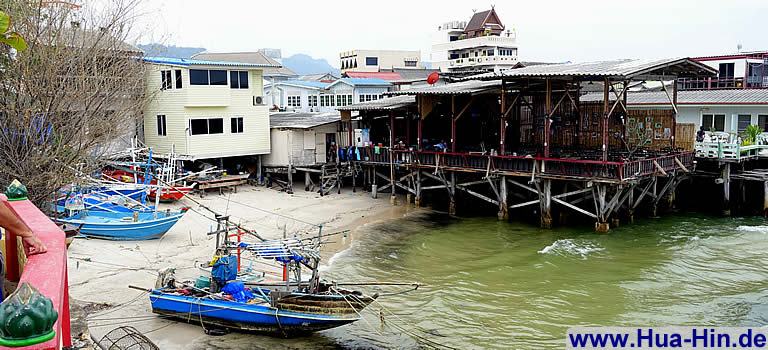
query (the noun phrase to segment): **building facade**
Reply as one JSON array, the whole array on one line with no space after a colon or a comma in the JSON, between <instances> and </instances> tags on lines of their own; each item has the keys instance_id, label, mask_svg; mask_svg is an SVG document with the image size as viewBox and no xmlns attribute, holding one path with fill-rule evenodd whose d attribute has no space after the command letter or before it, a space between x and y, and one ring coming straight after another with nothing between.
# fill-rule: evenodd
<instances>
[{"instance_id":1,"label":"building facade","mask_svg":"<svg viewBox=\"0 0 768 350\"><path fill-rule=\"evenodd\" d=\"M342 73L350 71L365 72L377 72L383 69L384 70L396 68L413 68L415 69L424 68L421 58L421 51L397 50L358 50L345 51L340 53L340 65Z\"/></svg>"},{"instance_id":2,"label":"building facade","mask_svg":"<svg viewBox=\"0 0 768 350\"><path fill-rule=\"evenodd\" d=\"M268 87L268 90L274 91L277 95L273 97L273 101L278 101L279 110L297 112L335 112L337 107L345 106L360 102L382 99L384 93L390 91L393 85L389 82L381 79L343 78L331 83L295 80L276 83L274 90Z\"/></svg>"},{"instance_id":3,"label":"building facade","mask_svg":"<svg viewBox=\"0 0 768 350\"><path fill-rule=\"evenodd\" d=\"M150 66L147 70L147 92L152 97L144 112L144 142L157 153L168 153L172 150L193 160L267 154L270 150L268 105L264 104L263 69L274 67L260 64L149 57L143 59Z\"/></svg>"},{"instance_id":4,"label":"building facade","mask_svg":"<svg viewBox=\"0 0 768 350\"><path fill-rule=\"evenodd\" d=\"M496 72L503 69L512 68L518 63L518 47L516 39L516 33L512 30L506 30L494 8L489 10L475 13L469 22L461 21L453 21L445 23L438 27L437 38L432 48L431 57L433 68L439 68L442 72L461 73Z\"/></svg>"},{"instance_id":5,"label":"building facade","mask_svg":"<svg viewBox=\"0 0 768 350\"><path fill-rule=\"evenodd\" d=\"M728 55L708 56L696 57L692 59L705 64L718 70L718 76L714 78L702 79L680 79L678 84L680 90L729 89L743 89L768 88L768 51L755 51Z\"/></svg>"}]
</instances>

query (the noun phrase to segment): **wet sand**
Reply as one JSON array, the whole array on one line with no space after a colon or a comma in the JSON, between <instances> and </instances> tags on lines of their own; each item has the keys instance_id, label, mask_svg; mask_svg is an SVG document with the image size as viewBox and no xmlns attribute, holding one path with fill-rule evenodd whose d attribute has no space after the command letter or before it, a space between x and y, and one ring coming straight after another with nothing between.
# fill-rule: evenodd
<instances>
[{"instance_id":1,"label":"wet sand","mask_svg":"<svg viewBox=\"0 0 768 350\"><path fill-rule=\"evenodd\" d=\"M76 239L69 250L69 269L70 291L73 302L79 305L104 304L109 306L87 316L87 324L92 335L97 339L118 326L132 326L145 334L162 349L177 349L204 348L227 348L226 344L218 344L220 337L206 336L200 326L161 319L152 314L146 293L128 288L128 285L150 288L154 286L157 270L172 267L176 269L176 277L181 280L192 280L207 273L198 267L202 263L209 261L215 247L215 236L206 235L216 227L211 214L189 200L180 203L161 205L161 209L188 206L192 208L162 239L142 242L124 242L87 239ZM220 196L211 194L193 199L217 212L229 214L232 221L257 231L263 238L274 239L296 234L317 235L317 227L311 224L323 225L323 234L329 234L349 229L349 233L327 236L322 251L325 265L329 264L333 255L349 247L360 233L359 227L373 223L402 217L406 212L406 207L390 205L388 196L372 199L367 192L347 192L320 197L315 193L300 191L289 194L259 187L241 186L237 193L228 193ZM280 271L261 262L243 262L243 267L252 266L256 270L270 269L276 280ZM281 217L258 209L274 212L286 216ZM249 335L232 335L238 337Z\"/></svg>"}]
</instances>

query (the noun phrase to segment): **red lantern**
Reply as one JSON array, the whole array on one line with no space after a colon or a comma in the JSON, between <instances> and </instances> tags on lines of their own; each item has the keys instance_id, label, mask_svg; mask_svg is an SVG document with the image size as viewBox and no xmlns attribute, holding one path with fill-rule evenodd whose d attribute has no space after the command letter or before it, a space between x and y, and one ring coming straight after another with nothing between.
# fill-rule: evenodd
<instances>
[{"instance_id":1,"label":"red lantern","mask_svg":"<svg viewBox=\"0 0 768 350\"><path fill-rule=\"evenodd\" d=\"M428 84L432 85L436 83L439 79L440 78L438 72L433 72L431 73L430 73L427 79Z\"/></svg>"}]
</instances>

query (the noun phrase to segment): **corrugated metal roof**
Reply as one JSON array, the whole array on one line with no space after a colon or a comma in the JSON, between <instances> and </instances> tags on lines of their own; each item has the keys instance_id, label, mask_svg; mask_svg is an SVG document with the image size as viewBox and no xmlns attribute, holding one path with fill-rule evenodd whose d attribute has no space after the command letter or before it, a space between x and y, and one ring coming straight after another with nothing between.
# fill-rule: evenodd
<instances>
[{"instance_id":1,"label":"corrugated metal roof","mask_svg":"<svg viewBox=\"0 0 768 350\"><path fill-rule=\"evenodd\" d=\"M327 83L318 81L294 80L286 80L288 81L279 82L275 83L276 86L283 85L302 87L310 88L315 89L326 89L331 83Z\"/></svg>"},{"instance_id":2,"label":"corrugated metal roof","mask_svg":"<svg viewBox=\"0 0 768 350\"><path fill-rule=\"evenodd\" d=\"M679 105L768 105L768 89L733 89L731 90L709 90L679 91L677 97ZM669 100L665 92L661 91L653 92L630 92L627 96L627 101L628 105L669 105ZM603 98L603 93L589 93L580 97L580 101L585 102L602 102ZM611 95L611 100L615 100L615 96Z\"/></svg>"},{"instance_id":3,"label":"corrugated metal roof","mask_svg":"<svg viewBox=\"0 0 768 350\"><path fill-rule=\"evenodd\" d=\"M486 80L504 77L604 77L623 79L628 79L641 74L657 74L665 68L675 66L687 66L691 69L713 75L717 73L715 69L687 58L676 58L677 59L633 60L627 59L607 61L545 65L534 65L521 68L504 70L500 72L485 73L464 78L459 80L474 80L479 79Z\"/></svg>"},{"instance_id":4,"label":"corrugated metal roof","mask_svg":"<svg viewBox=\"0 0 768 350\"><path fill-rule=\"evenodd\" d=\"M342 82L354 86L390 86L392 84L382 79L374 78L342 78L331 84L334 85Z\"/></svg>"},{"instance_id":5,"label":"corrugated metal roof","mask_svg":"<svg viewBox=\"0 0 768 350\"><path fill-rule=\"evenodd\" d=\"M476 80L471 80L454 83L420 87L416 87L406 90L398 91L387 93L391 95L449 95L472 94L501 88L501 80L492 80L488 81Z\"/></svg>"},{"instance_id":6,"label":"corrugated metal roof","mask_svg":"<svg viewBox=\"0 0 768 350\"><path fill-rule=\"evenodd\" d=\"M331 113L306 113L284 112L279 112L270 114L270 128L283 128L306 129L340 121L340 114L335 112Z\"/></svg>"},{"instance_id":7,"label":"corrugated metal roof","mask_svg":"<svg viewBox=\"0 0 768 350\"><path fill-rule=\"evenodd\" d=\"M390 81L394 81L401 80L402 76L395 72L356 72L351 71L343 73L348 77L351 78L375 78Z\"/></svg>"},{"instance_id":8,"label":"corrugated metal roof","mask_svg":"<svg viewBox=\"0 0 768 350\"><path fill-rule=\"evenodd\" d=\"M238 62L220 61L213 61L164 57L144 57L143 60L148 63L170 65L186 67L195 66L213 66L232 67L255 68L280 67L269 64L262 64Z\"/></svg>"},{"instance_id":9,"label":"corrugated metal roof","mask_svg":"<svg viewBox=\"0 0 768 350\"><path fill-rule=\"evenodd\" d=\"M415 96L411 95L404 95L402 96L397 96L371 101L363 102L346 106L337 107L337 110L342 111L388 110L392 110L410 106L411 105L415 105Z\"/></svg>"},{"instance_id":10,"label":"corrugated metal roof","mask_svg":"<svg viewBox=\"0 0 768 350\"><path fill-rule=\"evenodd\" d=\"M217 61L236 62L257 64L270 65L273 67L265 67L264 72L264 76L269 77L298 77L298 74L287 68L282 66L279 62L267 56L260 52L256 51L254 52L241 52L219 53L206 52L195 54L191 58L196 60Z\"/></svg>"}]
</instances>

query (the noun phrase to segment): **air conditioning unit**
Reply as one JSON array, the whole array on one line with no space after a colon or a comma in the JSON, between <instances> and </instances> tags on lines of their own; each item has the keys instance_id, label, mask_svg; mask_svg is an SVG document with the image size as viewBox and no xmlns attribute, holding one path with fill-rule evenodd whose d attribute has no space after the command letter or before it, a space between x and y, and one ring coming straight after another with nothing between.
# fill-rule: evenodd
<instances>
[{"instance_id":1,"label":"air conditioning unit","mask_svg":"<svg viewBox=\"0 0 768 350\"><path fill-rule=\"evenodd\" d=\"M253 99L253 105L256 106L260 106L264 105L264 97L262 96L254 96Z\"/></svg>"}]
</instances>

